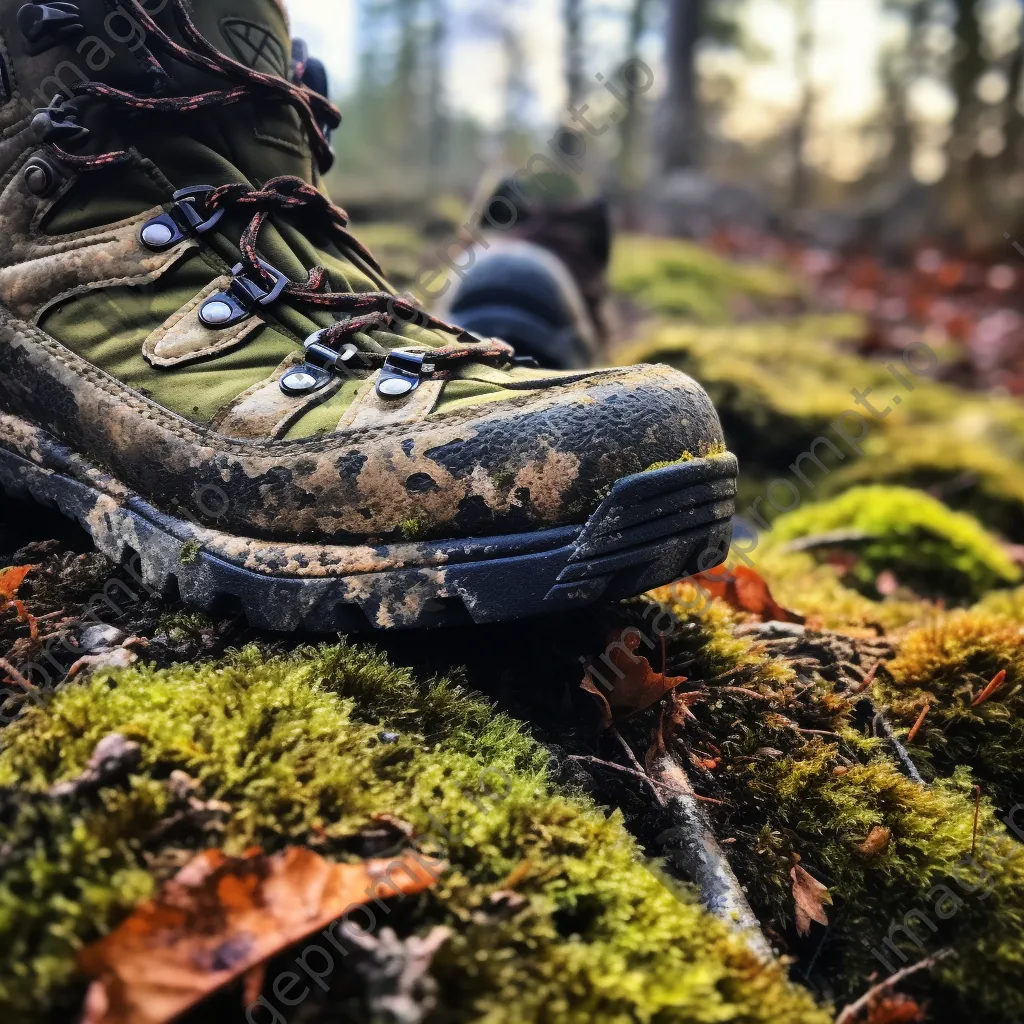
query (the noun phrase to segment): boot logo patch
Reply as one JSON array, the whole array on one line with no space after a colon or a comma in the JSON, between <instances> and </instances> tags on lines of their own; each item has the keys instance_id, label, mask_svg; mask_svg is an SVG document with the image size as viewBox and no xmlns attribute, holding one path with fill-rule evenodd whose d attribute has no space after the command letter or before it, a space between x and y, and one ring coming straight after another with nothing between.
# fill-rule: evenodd
<instances>
[{"instance_id":1,"label":"boot logo patch","mask_svg":"<svg viewBox=\"0 0 1024 1024\"><path fill-rule=\"evenodd\" d=\"M279 39L264 26L240 19L225 19L221 24L223 34L237 59L247 66L257 71L276 75L282 77L287 77L289 69L288 62L284 48Z\"/></svg>"}]
</instances>

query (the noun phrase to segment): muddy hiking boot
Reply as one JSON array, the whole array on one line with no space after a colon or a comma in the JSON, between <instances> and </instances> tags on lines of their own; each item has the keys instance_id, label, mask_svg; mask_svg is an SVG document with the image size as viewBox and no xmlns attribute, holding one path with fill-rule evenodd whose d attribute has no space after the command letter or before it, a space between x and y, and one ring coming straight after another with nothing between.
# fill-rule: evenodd
<instances>
[{"instance_id":1,"label":"muddy hiking boot","mask_svg":"<svg viewBox=\"0 0 1024 1024\"><path fill-rule=\"evenodd\" d=\"M122 1L115 14L104 0L29 5L0 0L0 482L7 494L57 506L84 526L100 550L115 560L138 557L148 584L204 608L241 608L256 628L326 631L497 621L631 595L692 570L707 547L723 551L729 538L736 469L709 398L690 378L660 366L561 373L518 365L510 345L466 335L397 296L318 184L333 158L324 131L338 127L339 114L309 87L294 80L286 14L276 0Z\"/></svg>"},{"instance_id":2,"label":"muddy hiking boot","mask_svg":"<svg viewBox=\"0 0 1024 1024\"><path fill-rule=\"evenodd\" d=\"M557 369L577 369L595 364L608 338L606 306L612 237L611 216L606 202L602 198L583 199L578 183L567 175L539 171L532 175L509 175L485 193L481 223L486 229L475 239L454 284L440 303L445 316L471 332L499 337L513 344L521 355L531 356L541 366Z\"/></svg>"}]
</instances>

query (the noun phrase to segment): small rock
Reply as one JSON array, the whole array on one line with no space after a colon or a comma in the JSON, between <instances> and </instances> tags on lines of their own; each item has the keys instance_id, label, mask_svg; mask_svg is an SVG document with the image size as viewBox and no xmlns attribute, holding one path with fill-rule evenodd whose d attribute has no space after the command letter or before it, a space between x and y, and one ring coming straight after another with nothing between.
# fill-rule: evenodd
<instances>
[{"instance_id":1,"label":"small rock","mask_svg":"<svg viewBox=\"0 0 1024 1024\"><path fill-rule=\"evenodd\" d=\"M104 624L99 624L86 627L78 636L77 641L78 645L86 655L92 655L106 653L121 646L127 638L126 634L115 626Z\"/></svg>"}]
</instances>

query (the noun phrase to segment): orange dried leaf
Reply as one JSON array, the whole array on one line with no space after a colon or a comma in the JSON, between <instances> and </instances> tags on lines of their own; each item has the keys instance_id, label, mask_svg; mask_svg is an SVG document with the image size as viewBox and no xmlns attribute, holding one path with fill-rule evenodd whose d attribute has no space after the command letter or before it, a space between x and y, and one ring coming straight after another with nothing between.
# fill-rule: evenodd
<instances>
[{"instance_id":1,"label":"orange dried leaf","mask_svg":"<svg viewBox=\"0 0 1024 1024\"><path fill-rule=\"evenodd\" d=\"M196 857L165 885L157 899L144 903L111 934L80 952L79 967L95 980L88 993L82 1024L166 1024L224 986L242 978L250 995L261 978L260 968L279 951L326 927L354 907L377 899L417 893L435 884L445 865L422 860L410 853L397 858L348 864L328 862L307 848L292 848L270 857L257 850L236 859L211 849Z\"/></svg>"},{"instance_id":2,"label":"orange dried leaf","mask_svg":"<svg viewBox=\"0 0 1024 1024\"><path fill-rule=\"evenodd\" d=\"M601 706L603 714L603 728L609 728L616 711L633 712L646 709L660 700L668 693L686 681L686 677L672 677L653 670L647 658L636 653L641 641L641 634L636 629L628 629L620 634L614 633L610 636L606 652L602 659L604 667L600 672L595 668L588 669L580 688L592 694Z\"/></svg>"},{"instance_id":3,"label":"orange dried leaf","mask_svg":"<svg viewBox=\"0 0 1024 1024\"><path fill-rule=\"evenodd\" d=\"M777 621L803 624L806 618L783 607L774 598L767 583L761 575L751 568L740 565L731 569L724 564L693 577L693 581L714 597L724 600L734 609L757 615L765 621Z\"/></svg>"},{"instance_id":4,"label":"orange dried leaf","mask_svg":"<svg viewBox=\"0 0 1024 1024\"><path fill-rule=\"evenodd\" d=\"M33 565L0 568L0 601L13 601L16 597L18 591L28 574L39 566Z\"/></svg>"},{"instance_id":5,"label":"orange dried leaf","mask_svg":"<svg viewBox=\"0 0 1024 1024\"><path fill-rule=\"evenodd\" d=\"M915 1000L901 994L889 997L883 998L870 1008L866 1024L915 1024L925 1020L925 1014L923 1009Z\"/></svg>"},{"instance_id":6,"label":"orange dried leaf","mask_svg":"<svg viewBox=\"0 0 1024 1024\"><path fill-rule=\"evenodd\" d=\"M800 858L796 855L796 862L791 870L792 891L795 907L795 918L797 931L802 936L809 934L811 921L828 926L828 919L824 908L825 904L832 905L832 899L828 889L801 866L799 862Z\"/></svg>"}]
</instances>

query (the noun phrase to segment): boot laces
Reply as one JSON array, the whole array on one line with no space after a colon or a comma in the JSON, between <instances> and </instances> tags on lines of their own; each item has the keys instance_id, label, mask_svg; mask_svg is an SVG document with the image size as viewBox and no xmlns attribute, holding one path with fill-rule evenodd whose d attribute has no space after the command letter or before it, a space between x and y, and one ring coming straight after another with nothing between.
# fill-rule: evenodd
<instances>
[{"instance_id":1,"label":"boot laces","mask_svg":"<svg viewBox=\"0 0 1024 1024\"><path fill-rule=\"evenodd\" d=\"M157 24L140 0L125 0L147 35L147 45L138 50L158 89L166 87L169 76L152 51L230 81L230 87L188 95L142 95L96 82L83 82L70 87L75 97L92 97L130 111L184 114L246 101L284 100L299 113L320 168L329 167L334 158L325 131L340 126L341 114L326 98L303 85L258 72L220 52L199 31L181 0L172 0L171 11L182 34L194 50L179 44ZM440 372L468 360L508 365L515 359L514 348L496 339L483 341L425 311L413 299L388 292L334 292L326 289L329 273L321 266L312 267L305 282L287 282L281 294L294 301L347 317L319 333L318 342L336 349L357 334L409 325L442 330L458 337L458 343L430 350L430 361ZM275 279L257 253L260 231L273 211L313 216L377 274L384 274L369 250L348 230L348 215L317 189L297 176L278 176L257 187L242 183L218 186L198 199L209 216L231 207L254 213L238 244L243 268L249 278L268 285ZM93 155L72 154L52 140L46 147L58 161L79 172L92 172L137 163L139 155L130 149ZM383 363L387 353L360 352L361 363L368 369Z\"/></svg>"}]
</instances>

